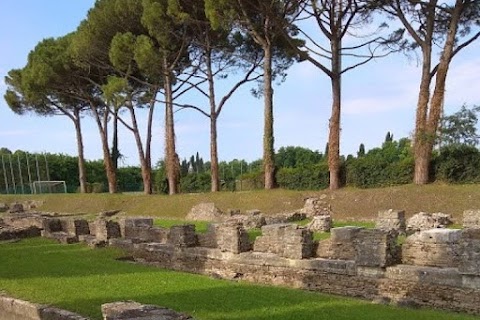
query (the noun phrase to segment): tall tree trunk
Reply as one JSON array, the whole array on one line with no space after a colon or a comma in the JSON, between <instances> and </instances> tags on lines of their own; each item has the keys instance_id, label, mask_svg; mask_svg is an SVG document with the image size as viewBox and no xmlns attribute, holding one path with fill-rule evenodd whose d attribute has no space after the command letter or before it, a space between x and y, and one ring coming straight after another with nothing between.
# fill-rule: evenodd
<instances>
[{"instance_id":1,"label":"tall tree trunk","mask_svg":"<svg viewBox=\"0 0 480 320\"><path fill-rule=\"evenodd\" d=\"M178 193L178 175L179 177L178 159L175 148L175 134L174 129L173 106L173 95L171 77L166 61L164 61L164 68L165 72L164 77L165 105L165 154L166 170L170 195Z\"/></svg>"},{"instance_id":2,"label":"tall tree trunk","mask_svg":"<svg viewBox=\"0 0 480 320\"><path fill-rule=\"evenodd\" d=\"M341 40L335 34L334 37L331 41L332 55L332 69L331 78L332 100L332 104L331 117L329 123L329 138L328 143L329 147L328 158L328 162L330 174L330 185L329 183L330 190L335 190L339 189L341 185L340 180L340 134L341 112Z\"/></svg>"},{"instance_id":3,"label":"tall tree trunk","mask_svg":"<svg viewBox=\"0 0 480 320\"><path fill-rule=\"evenodd\" d=\"M81 127L81 122L80 113L78 109L74 108L73 112L74 114L73 121L75 126L77 145L78 159L79 179L80 189L80 193L87 193L87 184L86 171L84 153L83 137Z\"/></svg>"},{"instance_id":4,"label":"tall tree trunk","mask_svg":"<svg viewBox=\"0 0 480 320\"><path fill-rule=\"evenodd\" d=\"M211 192L218 192L220 188L219 169L218 161L217 144L217 116L214 112L210 116L210 147L211 169Z\"/></svg>"},{"instance_id":5,"label":"tall tree trunk","mask_svg":"<svg viewBox=\"0 0 480 320\"><path fill-rule=\"evenodd\" d=\"M132 130L136 142L138 154L139 156L139 160L141 167L142 176L144 193L147 194L151 194L151 171L145 156L139 130L135 112L133 106L129 106L128 108L130 112L131 116L132 124Z\"/></svg>"},{"instance_id":6,"label":"tall tree trunk","mask_svg":"<svg viewBox=\"0 0 480 320\"><path fill-rule=\"evenodd\" d=\"M264 126L263 149L264 185L267 190L275 188L276 184L275 179L274 144L273 119L273 107L272 66L272 47L269 43L264 46L264 67L263 65L264 73Z\"/></svg>"},{"instance_id":7,"label":"tall tree trunk","mask_svg":"<svg viewBox=\"0 0 480 320\"><path fill-rule=\"evenodd\" d=\"M118 144L119 146L118 139L118 112L119 112L117 108L116 108L113 113L113 120L112 141L112 145L111 156L114 169L115 169L116 172L118 168L118 162L120 155L119 149Z\"/></svg>"},{"instance_id":8,"label":"tall tree trunk","mask_svg":"<svg viewBox=\"0 0 480 320\"><path fill-rule=\"evenodd\" d=\"M443 110L443 104L445 93L446 80L449 67L453 54L460 16L463 10L463 0L456 0L446 39L435 76L435 86L432 98L430 99L429 89L431 81L431 45L423 48L424 54L424 61L422 73L422 81L420 91L419 102L417 108L417 112L415 142L415 168L414 183L418 185L429 183L429 168L441 115ZM426 60L428 64L428 75L426 68ZM427 108L430 101L430 109Z\"/></svg>"},{"instance_id":9,"label":"tall tree trunk","mask_svg":"<svg viewBox=\"0 0 480 320\"><path fill-rule=\"evenodd\" d=\"M150 104L150 107L148 115L147 126L147 131L145 147L145 157L146 165L148 169L147 174L148 172L147 178L149 181L149 187L148 194L152 194L153 190L152 189L152 180L151 173L152 175L151 154L151 149L152 133L153 117L155 105L155 99L156 93ZM144 181L144 186L146 186L146 184ZM145 190L143 192L147 193Z\"/></svg>"},{"instance_id":10,"label":"tall tree trunk","mask_svg":"<svg viewBox=\"0 0 480 320\"><path fill-rule=\"evenodd\" d=\"M94 115L95 120L100 134L102 145L103 154L104 162L108 184L109 193L113 194L117 192L117 184L116 171L114 167L110 153L109 147L107 125L108 113L106 110L103 119L103 125L97 110L96 106L92 106L91 109Z\"/></svg>"},{"instance_id":11,"label":"tall tree trunk","mask_svg":"<svg viewBox=\"0 0 480 320\"><path fill-rule=\"evenodd\" d=\"M430 158L428 150L428 146L430 138L426 130L427 115L430 96L430 92L429 88L431 80L430 75L430 67L426 71L424 66L420 88L419 97L417 105L415 129L414 146L415 163L414 178L414 183L418 185L428 184L429 178L429 170Z\"/></svg>"},{"instance_id":12,"label":"tall tree trunk","mask_svg":"<svg viewBox=\"0 0 480 320\"><path fill-rule=\"evenodd\" d=\"M218 192L220 189L219 169L218 158L217 130L217 118L218 116L217 111L215 90L214 83L214 76L212 70L212 52L209 46L205 53L206 61L207 77L209 94L210 116L210 151L211 173L211 192Z\"/></svg>"}]
</instances>

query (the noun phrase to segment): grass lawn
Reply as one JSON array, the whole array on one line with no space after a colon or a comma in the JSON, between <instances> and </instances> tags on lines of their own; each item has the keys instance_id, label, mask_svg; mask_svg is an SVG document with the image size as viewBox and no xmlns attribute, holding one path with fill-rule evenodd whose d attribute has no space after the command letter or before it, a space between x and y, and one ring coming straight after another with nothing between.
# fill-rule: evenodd
<instances>
[{"instance_id":1,"label":"grass lawn","mask_svg":"<svg viewBox=\"0 0 480 320\"><path fill-rule=\"evenodd\" d=\"M338 320L345 319L434 319L439 320L476 319L466 315L426 310L401 309L388 306L376 305L366 301L356 300L285 288L263 286L210 279L205 276L168 271L114 260L122 255L120 251L110 248L93 250L81 244L69 245L61 245L45 239L37 238L14 243L0 243L0 290L19 298L35 302L50 304L88 316L94 319L101 319L100 306L103 303L128 299L150 304L154 304L189 313L197 319L213 320L218 319L246 320L279 319L334 319Z\"/></svg>"},{"instance_id":2,"label":"grass lawn","mask_svg":"<svg viewBox=\"0 0 480 320\"><path fill-rule=\"evenodd\" d=\"M462 214L464 210L480 208L480 188L479 184L461 185L453 185L434 184L423 186L406 185L382 188L366 189L344 188L336 191L324 190L316 191L270 190L257 190L253 191L183 194L172 196L161 195L123 194L69 194L23 195L0 195L0 202L10 203L15 201L36 200L41 200L45 202L39 210L55 212L94 214L104 210L120 209L130 215L149 216L161 218L184 219L189 211L193 206L202 202L214 202L221 210L234 209L239 209L243 211L251 209L258 209L267 214L291 212L304 206L304 198L314 196L323 196L332 207L334 221L371 221L375 219L378 211L388 209L403 209L410 216L421 211L428 212L440 212L452 214L458 223L461 223Z\"/></svg>"}]
</instances>

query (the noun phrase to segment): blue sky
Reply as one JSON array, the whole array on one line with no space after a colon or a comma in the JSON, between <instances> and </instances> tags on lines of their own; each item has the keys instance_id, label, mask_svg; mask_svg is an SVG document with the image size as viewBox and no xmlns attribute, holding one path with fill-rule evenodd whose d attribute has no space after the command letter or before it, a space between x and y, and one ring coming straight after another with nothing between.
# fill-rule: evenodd
<instances>
[{"instance_id":1,"label":"blue sky","mask_svg":"<svg viewBox=\"0 0 480 320\"><path fill-rule=\"evenodd\" d=\"M397 138L409 136L413 129L420 70L415 60L398 54L376 61L346 74L343 80L343 103L341 145L341 154L355 154L360 143L364 143L367 149L380 146L388 130ZM24 67L29 51L44 38L61 36L75 29L93 5L95 0L0 0L0 92L3 97L6 88L3 79L10 69ZM331 100L329 81L320 71L306 61L289 68L287 80L275 89L274 104L275 148L293 145L323 151L327 142ZM32 115L19 116L12 113L2 98L0 102L0 147L24 151L76 154L76 142L72 123L64 117L39 117ZM260 158L262 154L263 112L263 101L250 96L249 88L244 87L226 105L219 119L219 154L221 160L244 159L250 161ZM451 66L447 85L445 113L455 112L463 103L480 105L480 40L458 54ZM204 159L209 159L209 128L208 119L193 111L176 112L177 150L181 158L187 158L198 151ZM83 121L85 151L87 159L100 159L102 155L98 132L91 118L85 117ZM152 160L155 162L163 156L163 108L159 104L155 117ZM122 130L120 151L125 155L124 165L134 165L138 163L134 140L130 133ZM207 102L195 96L191 104L201 105ZM147 115L141 114L143 120Z\"/></svg>"}]
</instances>

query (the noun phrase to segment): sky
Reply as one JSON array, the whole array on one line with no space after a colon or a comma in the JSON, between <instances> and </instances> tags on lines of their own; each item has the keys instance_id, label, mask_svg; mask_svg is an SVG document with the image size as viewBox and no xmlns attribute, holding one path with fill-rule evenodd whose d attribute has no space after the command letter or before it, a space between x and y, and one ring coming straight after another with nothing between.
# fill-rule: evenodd
<instances>
[{"instance_id":1,"label":"sky","mask_svg":"<svg viewBox=\"0 0 480 320\"><path fill-rule=\"evenodd\" d=\"M356 154L361 143L368 149L380 146L389 130L395 139L411 136L413 130L420 72L418 62L401 54L393 54L385 58L377 60L345 74L342 84L343 102L342 111L341 154ZM274 115L275 149L286 146L300 146L323 152L328 138L328 123L331 107L330 81L323 73L308 62L302 62L294 65L290 68L285 82L274 87ZM6 88L3 79L10 69L25 67L28 54L38 42L45 38L62 36L76 29L94 4L95 0L0 0L0 93L3 98ZM76 155L76 143L73 123L63 116L41 117L33 115L15 115L0 96L0 146L15 151L58 153ZM233 96L220 115L218 127L219 160L245 159L250 162L262 157L263 117L263 101L250 95L250 87L244 87ZM446 92L445 113L450 114L458 110L463 104L480 106L480 40L457 55L450 68ZM198 152L207 162L209 157L209 123L207 118L192 110L185 110L175 113L175 123L177 152L182 160ZM84 133L85 155L88 160L101 159L102 154L98 130L92 118L86 116L82 121ZM153 164L163 157L163 108L158 104L155 115L152 158ZM120 151L124 156L123 165L135 165L139 163L135 144L132 134L123 129L120 134ZM199 96L191 96L184 102L201 106L208 102ZM145 123L146 114L140 112L139 121Z\"/></svg>"}]
</instances>

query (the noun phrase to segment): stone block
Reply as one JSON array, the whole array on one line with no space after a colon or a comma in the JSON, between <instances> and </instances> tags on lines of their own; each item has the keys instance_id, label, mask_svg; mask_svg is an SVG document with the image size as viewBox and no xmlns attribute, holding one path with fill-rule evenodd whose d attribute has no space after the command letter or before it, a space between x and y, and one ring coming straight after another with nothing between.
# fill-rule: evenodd
<instances>
[{"instance_id":1,"label":"stone block","mask_svg":"<svg viewBox=\"0 0 480 320\"><path fill-rule=\"evenodd\" d=\"M429 243L436 243L440 244L447 243L458 243L462 234L461 230L449 229L431 229L419 233L418 237L418 241Z\"/></svg>"},{"instance_id":2,"label":"stone block","mask_svg":"<svg viewBox=\"0 0 480 320\"><path fill-rule=\"evenodd\" d=\"M309 229L302 228L295 224L276 224L274 225L267 225L262 228L262 235L255 240L254 247L254 251L272 253L278 254L279 256L292 259L302 259L312 257L313 253L313 246L312 233Z\"/></svg>"},{"instance_id":3,"label":"stone block","mask_svg":"<svg viewBox=\"0 0 480 320\"><path fill-rule=\"evenodd\" d=\"M335 228L331 229L331 240L334 242L340 242L344 243L346 242L353 243L354 240L357 236L360 231L364 229L363 227L347 226L345 227Z\"/></svg>"},{"instance_id":4,"label":"stone block","mask_svg":"<svg viewBox=\"0 0 480 320\"><path fill-rule=\"evenodd\" d=\"M462 274L480 276L480 228L478 229L467 229L463 230L462 234L462 238L460 242L460 257L459 270Z\"/></svg>"},{"instance_id":5,"label":"stone block","mask_svg":"<svg viewBox=\"0 0 480 320\"><path fill-rule=\"evenodd\" d=\"M453 224L452 217L450 214L438 213L431 213L421 212L408 219L407 224L407 232L410 233L432 229L437 228L445 228L449 225Z\"/></svg>"},{"instance_id":6,"label":"stone block","mask_svg":"<svg viewBox=\"0 0 480 320\"><path fill-rule=\"evenodd\" d=\"M5 203L0 203L0 213L5 212L7 212L9 208L7 204Z\"/></svg>"},{"instance_id":7,"label":"stone block","mask_svg":"<svg viewBox=\"0 0 480 320\"><path fill-rule=\"evenodd\" d=\"M119 220L119 223L122 237L128 238L130 236L128 233L130 228L138 228L136 227L146 228L153 227L153 218L123 218Z\"/></svg>"},{"instance_id":8,"label":"stone block","mask_svg":"<svg viewBox=\"0 0 480 320\"><path fill-rule=\"evenodd\" d=\"M376 222L376 228L387 231L391 230L395 230L403 234L406 230L405 211L401 210L396 210L390 209L388 210L379 211Z\"/></svg>"},{"instance_id":9,"label":"stone block","mask_svg":"<svg viewBox=\"0 0 480 320\"><path fill-rule=\"evenodd\" d=\"M175 246L184 247L193 247L197 245L197 241L195 231L195 225L183 225L181 226L172 226L169 233L167 243Z\"/></svg>"},{"instance_id":10,"label":"stone block","mask_svg":"<svg viewBox=\"0 0 480 320\"><path fill-rule=\"evenodd\" d=\"M333 226L333 221L330 215L318 215L320 216L315 216L313 217L311 222L307 225L307 228L313 232L329 232L330 230Z\"/></svg>"},{"instance_id":11,"label":"stone block","mask_svg":"<svg viewBox=\"0 0 480 320\"><path fill-rule=\"evenodd\" d=\"M62 228L62 230L73 236L88 235L90 234L90 230L88 221L87 220L79 219L64 219L66 220L61 220Z\"/></svg>"},{"instance_id":12,"label":"stone block","mask_svg":"<svg viewBox=\"0 0 480 320\"><path fill-rule=\"evenodd\" d=\"M357 265L367 267L385 267L396 264L399 260L399 249L396 244L397 234L395 231L386 231L375 229L361 229L358 233L354 241L356 256L355 260Z\"/></svg>"},{"instance_id":13,"label":"stone block","mask_svg":"<svg viewBox=\"0 0 480 320\"><path fill-rule=\"evenodd\" d=\"M186 220L193 221L206 221L219 222L224 220L226 216L221 210L216 207L214 203L200 203L192 208L186 217Z\"/></svg>"},{"instance_id":14,"label":"stone block","mask_svg":"<svg viewBox=\"0 0 480 320\"><path fill-rule=\"evenodd\" d=\"M23 213L25 211L24 208L23 204L15 202L9 205L9 209L8 212L11 213Z\"/></svg>"},{"instance_id":15,"label":"stone block","mask_svg":"<svg viewBox=\"0 0 480 320\"><path fill-rule=\"evenodd\" d=\"M103 304L101 308L104 320L175 320L187 320L194 319L185 314L179 313L169 309L151 305L143 305L139 303L131 301L125 301L123 302L118 302Z\"/></svg>"},{"instance_id":16,"label":"stone block","mask_svg":"<svg viewBox=\"0 0 480 320\"><path fill-rule=\"evenodd\" d=\"M421 266L401 265L397 265L392 267L388 267L386 270L386 277L389 279L420 283L424 285L435 285L457 287L462 287L462 276L456 268L444 268Z\"/></svg>"},{"instance_id":17,"label":"stone block","mask_svg":"<svg viewBox=\"0 0 480 320\"><path fill-rule=\"evenodd\" d=\"M402 246L402 264L421 266L444 267L454 268L458 267L461 259L460 256L460 242L461 230L449 230L431 229L412 235L407 238Z\"/></svg>"},{"instance_id":18,"label":"stone block","mask_svg":"<svg viewBox=\"0 0 480 320\"><path fill-rule=\"evenodd\" d=\"M51 233L59 232L63 232L63 228L61 220L56 218L51 218L43 220L43 225L42 236L45 237L49 237Z\"/></svg>"},{"instance_id":19,"label":"stone block","mask_svg":"<svg viewBox=\"0 0 480 320\"><path fill-rule=\"evenodd\" d=\"M480 210L465 210L463 214L463 228L480 228Z\"/></svg>"},{"instance_id":20,"label":"stone block","mask_svg":"<svg viewBox=\"0 0 480 320\"><path fill-rule=\"evenodd\" d=\"M94 221L94 224L95 234L97 241L103 241L107 242L109 239L122 237L121 236L120 227L119 223L114 221L102 219L98 219Z\"/></svg>"},{"instance_id":21,"label":"stone block","mask_svg":"<svg viewBox=\"0 0 480 320\"><path fill-rule=\"evenodd\" d=\"M313 217L319 215L331 215L331 210L329 204L325 201L319 198L313 197L305 199L304 207L300 210L300 213L305 214L307 218L308 217Z\"/></svg>"},{"instance_id":22,"label":"stone block","mask_svg":"<svg viewBox=\"0 0 480 320\"><path fill-rule=\"evenodd\" d=\"M223 252L229 252L237 254L243 252L249 251L251 249L251 245L249 239L248 234L245 229L241 223L227 223L218 225L215 229L216 241L216 247L220 249Z\"/></svg>"}]
</instances>

